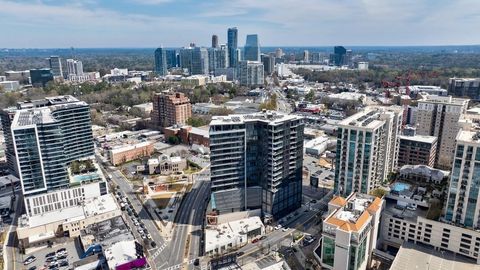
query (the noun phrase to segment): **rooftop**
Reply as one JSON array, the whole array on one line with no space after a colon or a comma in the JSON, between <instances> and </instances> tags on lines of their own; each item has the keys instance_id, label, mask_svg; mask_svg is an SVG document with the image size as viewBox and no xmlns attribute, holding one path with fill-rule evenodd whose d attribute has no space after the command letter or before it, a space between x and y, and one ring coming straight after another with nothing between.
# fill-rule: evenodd
<instances>
[{"instance_id":1,"label":"rooftop","mask_svg":"<svg viewBox=\"0 0 480 270\"><path fill-rule=\"evenodd\" d=\"M214 125L237 124L242 124L250 122L262 121L268 124L279 124L285 121L303 119L303 117L297 115L285 114L274 111L264 111L250 114L237 114L225 116L213 116L211 121L210 126Z\"/></svg>"},{"instance_id":2,"label":"rooftop","mask_svg":"<svg viewBox=\"0 0 480 270\"><path fill-rule=\"evenodd\" d=\"M369 129L374 129L380 127L384 122L383 120L379 120L379 116L381 112L375 108L369 107L363 111L355 114L339 122L338 125L340 126L359 127Z\"/></svg>"},{"instance_id":3,"label":"rooftop","mask_svg":"<svg viewBox=\"0 0 480 270\"><path fill-rule=\"evenodd\" d=\"M480 131L472 131L460 130L457 135L456 140L459 142L471 143L480 144Z\"/></svg>"},{"instance_id":4,"label":"rooftop","mask_svg":"<svg viewBox=\"0 0 480 270\"><path fill-rule=\"evenodd\" d=\"M136 148L145 147L151 145L153 145L153 142L147 141L142 141L144 142L139 142L131 144L131 143L126 144L122 145L117 145L112 147L111 152L113 154L121 153L122 152L132 150Z\"/></svg>"},{"instance_id":5,"label":"rooftop","mask_svg":"<svg viewBox=\"0 0 480 270\"><path fill-rule=\"evenodd\" d=\"M95 198L87 200L81 205L76 206L72 207L63 208L59 210L46 213L29 217L23 215L19 220L19 227L36 227L46 225L51 223L60 222L67 223L72 221L85 219L93 216L109 212L118 209L118 207L114 199L111 194L108 194Z\"/></svg>"},{"instance_id":6,"label":"rooftop","mask_svg":"<svg viewBox=\"0 0 480 270\"><path fill-rule=\"evenodd\" d=\"M236 242L235 238L236 239L242 235L246 235L248 232L264 226L259 217L256 216L247 218L226 223L216 225L216 228L205 229L205 234L206 250L211 250L218 246L225 246L229 243Z\"/></svg>"},{"instance_id":7,"label":"rooftop","mask_svg":"<svg viewBox=\"0 0 480 270\"><path fill-rule=\"evenodd\" d=\"M419 135L411 136L403 135L399 135L398 138L402 140L407 140L419 142L432 144L437 141L437 137L433 136Z\"/></svg>"},{"instance_id":8,"label":"rooftop","mask_svg":"<svg viewBox=\"0 0 480 270\"><path fill-rule=\"evenodd\" d=\"M480 265L477 265L475 261L466 258L462 256L456 256L450 252L446 251L437 251L430 247L425 247L421 245L411 243L404 241L395 258L390 269L393 270L402 270L406 269L425 270L431 269L446 270L480 270Z\"/></svg>"},{"instance_id":9,"label":"rooftop","mask_svg":"<svg viewBox=\"0 0 480 270\"><path fill-rule=\"evenodd\" d=\"M335 210L326 218L325 223L336 226L345 231L360 231L368 221L372 214L376 213L381 208L382 200L376 197L364 194L354 193L346 199L337 196L332 199L329 204L332 204L340 207Z\"/></svg>"},{"instance_id":10,"label":"rooftop","mask_svg":"<svg viewBox=\"0 0 480 270\"><path fill-rule=\"evenodd\" d=\"M469 100L470 99L454 98L451 96L446 96L430 95L426 95L421 99L417 101L420 103L437 103L453 105L460 106L465 106L468 104Z\"/></svg>"}]
</instances>

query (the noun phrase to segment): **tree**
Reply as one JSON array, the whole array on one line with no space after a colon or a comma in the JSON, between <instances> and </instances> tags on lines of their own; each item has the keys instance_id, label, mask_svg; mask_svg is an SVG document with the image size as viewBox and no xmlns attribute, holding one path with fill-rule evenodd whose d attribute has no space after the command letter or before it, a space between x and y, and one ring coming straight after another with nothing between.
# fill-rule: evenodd
<instances>
[{"instance_id":1,"label":"tree","mask_svg":"<svg viewBox=\"0 0 480 270\"><path fill-rule=\"evenodd\" d=\"M370 193L370 194L379 198L383 198L388 192L385 190L381 188L376 188L378 189L373 189Z\"/></svg>"},{"instance_id":2,"label":"tree","mask_svg":"<svg viewBox=\"0 0 480 270\"><path fill-rule=\"evenodd\" d=\"M174 136L170 136L168 139L168 141L170 144L174 144L175 145L180 143L180 141L178 137Z\"/></svg>"},{"instance_id":3,"label":"tree","mask_svg":"<svg viewBox=\"0 0 480 270\"><path fill-rule=\"evenodd\" d=\"M207 125L207 122L201 117L195 116L193 116L187 119L187 124L192 126L194 127L198 127L202 126Z\"/></svg>"},{"instance_id":4,"label":"tree","mask_svg":"<svg viewBox=\"0 0 480 270\"><path fill-rule=\"evenodd\" d=\"M305 100L313 102L315 97L315 93L313 89L311 89L305 96Z\"/></svg>"},{"instance_id":5,"label":"tree","mask_svg":"<svg viewBox=\"0 0 480 270\"><path fill-rule=\"evenodd\" d=\"M222 108L214 108L210 110L209 114L217 116L223 116L231 114L235 113L234 112L234 111L225 107L220 107Z\"/></svg>"}]
</instances>

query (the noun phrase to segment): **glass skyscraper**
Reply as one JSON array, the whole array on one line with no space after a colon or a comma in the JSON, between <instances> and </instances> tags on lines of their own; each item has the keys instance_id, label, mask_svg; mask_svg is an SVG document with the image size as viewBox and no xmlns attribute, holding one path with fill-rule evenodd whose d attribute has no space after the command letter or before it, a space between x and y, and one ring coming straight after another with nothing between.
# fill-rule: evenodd
<instances>
[{"instance_id":1,"label":"glass skyscraper","mask_svg":"<svg viewBox=\"0 0 480 270\"><path fill-rule=\"evenodd\" d=\"M246 39L246 43L244 49L244 60L253 61L260 61L260 48L257 34L250 34L252 35L247 35Z\"/></svg>"},{"instance_id":2,"label":"glass skyscraper","mask_svg":"<svg viewBox=\"0 0 480 270\"><path fill-rule=\"evenodd\" d=\"M155 59L155 73L158 75L163 76L167 74L167 57L166 50L160 47L155 50L154 61Z\"/></svg>"},{"instance_id":3,"label":"glass skyscraper","mask_svg":"<svg viewBox=\"0 0 480 270\"><path fill-rule=\"evenodd\" d=\"M238 56L237 50L238 46L238 29L235 27L231 28L229 28L227 32L227 44L228 48L229 60L230 67L237 67L238 61L239 61Z\"/></svg>"},{"instance_id":4,"label":"glass skyscraper","mask_svg":"<svg viewBox=\"0 0 480 270\"><path fill-rule=\"evenodd\" d=\"M278 218L300 207L302 196L303 137L304 121L300 116L286 115L268 111L259 113L242 115L233 115L213 118L210 127L211 170L212 196L215 209L222 213L241 211L249 209L261 209L263 213Z\"/></svg>"},{"instance_id":5,"label":"glass skyscraper","mask_svg":"<svg viewBox=\"0 0 480 270\"><path fill-rule=\"evenodd\" d=\"M456 138L457 143L453 162L453 166L449 186L445 220L471 228L479 228L479 221L478 212L480 208L479 204L480 174L480 133L477 131L468 131L460 130Z\"/></svg>"},{"instance_id":6,"label":"glass skyscraper","mask_svg":"<svg viewBox=\"0 0 480 270\"><path fill-rule=\"evenodd\" d=\"M71 96L60 96L19 104L11 124L12 138L11 142L15 150L18 170L24 195L38 194L50 190L68 187L69 183L67 167L71 161L87 157L94 156L93 138L91 126L90 110L88 105Z\"/></svg>"}]
</instances>

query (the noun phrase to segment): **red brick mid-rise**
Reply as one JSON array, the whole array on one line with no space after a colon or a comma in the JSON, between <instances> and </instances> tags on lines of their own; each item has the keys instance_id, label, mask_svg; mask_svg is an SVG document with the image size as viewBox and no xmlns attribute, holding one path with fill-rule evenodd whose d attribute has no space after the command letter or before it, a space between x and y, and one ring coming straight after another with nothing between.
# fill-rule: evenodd
<instances>
[{"instance_id":1,"label":"red brick mid-rise","mask_svg":"<svg viewBox=\"0 0 480 270\"><path fill-rule=\"evenodd\" d=\"M156 93L153 98L153 108L151 116L152 122L155 126L160 127L166 127L171 126L177 124L186 124L188 118L190 118L192 114L192 109L189 98L182 93L165 94L163 93Z\"/></svg>"}]
</instances>

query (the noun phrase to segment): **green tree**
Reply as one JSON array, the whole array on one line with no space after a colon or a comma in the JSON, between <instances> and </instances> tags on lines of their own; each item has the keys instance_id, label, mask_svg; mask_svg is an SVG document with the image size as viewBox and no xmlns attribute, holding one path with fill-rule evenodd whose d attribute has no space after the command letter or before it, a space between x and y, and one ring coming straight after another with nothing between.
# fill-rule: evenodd
<instances>
[{"instance_id":1,"label":"green tree","mask_svg":"<svg viewBox=\"0 0 480 270\"><path fill-rule=\"evenodd\" d=\"M383 198L388 192L385 190L381 188L379 188L371 190L370 195L371 195L375 196L379 198Z\"/></svg>"},{"instance_id":2,"label":"green tree","mask_svg":"<svg viewBox=\"0 0 480 270\"><path fill-rule=\"evenodd\" d=\"M310 102L314 101L315 95L315 93L313 89L309 91L310 92L305 95L305 100L310 101L312 101Z\"/></svg>"},{"instance_id":3,"label":"green tree","mask_svg":"<svg viewBox=\"0 0 480 270\"><path fill-rule=\"evenodd\" d=\"M168 138L168 142L171 144L174 144L175 145L180 143L180 141L178 137L176 136L171 136Z\"/></svg>"},{"instance_id":4,"label":"green tree","mask_svg":"<svg viewBox=\"0 0 480 270\"><path fill-rule=\"evenodd\" d=\"M202 117L194 116L191 117L187 119L187 124L192 126L194 127L198 127L206 125L207 123Z\"/></svg>"}]
</instances>

